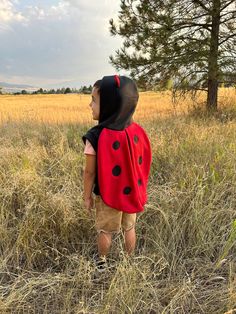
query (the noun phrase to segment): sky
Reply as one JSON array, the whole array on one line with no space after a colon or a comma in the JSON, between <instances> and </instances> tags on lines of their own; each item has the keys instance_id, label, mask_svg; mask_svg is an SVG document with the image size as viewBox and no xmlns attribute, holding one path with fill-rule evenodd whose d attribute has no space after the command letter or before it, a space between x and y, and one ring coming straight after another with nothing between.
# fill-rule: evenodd
<instances>
[{"instance_id":1,"label":"sky","mask_svg":"<svg viewBox=\"0 0 236 314\"><path fill-rule=\"evenodd\" d=\"M67 82L70 87L78 87L92 84L98 79L106 75L117 74L116 69L109 64L109 56L121 47L122 41L120 37L111 36L109 30L109 19L113 18L117 18L120 5L120 0L43 0L0 0L0 41L1 45L0 56L0 81L8 83L27 84L38 87L50 87Z\"/></svg>"}]
</instances>

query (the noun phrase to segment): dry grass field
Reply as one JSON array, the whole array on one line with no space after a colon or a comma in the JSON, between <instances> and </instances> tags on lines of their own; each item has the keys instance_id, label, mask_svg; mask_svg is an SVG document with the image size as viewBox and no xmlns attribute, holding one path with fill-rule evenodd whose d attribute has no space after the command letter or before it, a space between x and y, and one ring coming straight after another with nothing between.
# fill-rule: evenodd
<instances>
[{"instance_id":1,"label":"dry grass field","mask_svg":"<svg viewBox=\"0 0 236 314\"><path fill-rule=\"evenodd\" d=\"M0 296L0 313L118 314L122 313L179 314L199 313L215 314L236 313L236 196L236 89L220 89L220 110L212 116L206 116L201 108L205 97L200 94L193 107L190 97L173 104L169 93L141 93L138 107L134 117L146 130L151 141L153 157L148 192L149 198L144 212L139 214L137 224L137 246L135 254L131 259L124 255L122 244L122 234L115 236L110 258L113 262L113 268L96 279L92 256L96 248L94 220L84 209L82 200L83 188L82 176L84 164L83 145L81 137L94 122L91 118L89 105L90 96L76 95L52 95L0 96Z\"/></svg>"},{"instance_id":2,"label":"dry grass field","mask_svg":"<svg viewBox=\"0 0 236 314\"><path fill-rule=\"evenodd\" d=\"M46 123L53 124L68 123L72 124L81 123L91 123L91 118L90 109L88 105L90 101L90 95L70 94L64 95L19 95L15 96L9 95L2 95L0 98L0 122L12 121L13 122L19 122L23 121L27 122ZM175 104L172 101L172 97L169 91L156 93L152 92L146 92L140 93L139 103L134 118L140 121L143 121L165 116L182 114L183 112L187 112L194 106L190 96L185 99L177 100ZM224 107L228 107L234 104L236 95L236 92L234 88L228 89L221 88L219 92L219 98L220 108ZM196 107L200 106L203 107L203 103L205 100L205 93L200 93L194 105Z\"/></svg>"}]
</instances>

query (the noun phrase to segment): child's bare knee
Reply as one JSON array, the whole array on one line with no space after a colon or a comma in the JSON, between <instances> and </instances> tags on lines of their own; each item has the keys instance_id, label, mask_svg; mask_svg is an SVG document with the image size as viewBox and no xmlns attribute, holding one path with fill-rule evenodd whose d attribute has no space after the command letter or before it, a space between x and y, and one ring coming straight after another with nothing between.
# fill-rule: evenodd
<instances>
[{"instance_id":1,"label":"child's bare knee","mask_svg":"<svg viewBox=\"0 0 236 314\"><path fill-rule=\"evenodd\" d=\"M126 233L130 232L135 231L135 225L132 226L128 228L123 228L124 232Z\"/></svg>"}]
</instances>

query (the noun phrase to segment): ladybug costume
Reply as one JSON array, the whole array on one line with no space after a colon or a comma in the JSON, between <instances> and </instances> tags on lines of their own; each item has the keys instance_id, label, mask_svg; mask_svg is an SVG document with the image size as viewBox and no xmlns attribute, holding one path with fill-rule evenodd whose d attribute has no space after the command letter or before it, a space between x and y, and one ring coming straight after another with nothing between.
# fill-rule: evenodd
<instances>
[{"instance_id":1,"label":"ladybug costume","mask_svg":"<svg viewBox=\"0 0 236 314\"><path fill-rule=\"evenodd\" d=\"M94 193L101 196L104 203L115 209L129 213L135 213L143 211L147 198L147 186L151 163L151 148L149 140L143 128L132 120L132 116L135 110L138 100L138 93L136 85L132 80L124 76L120 77L116 75L103 77L99 91L100 95L100 113L98 125L90 129L82 138L85 144L87 138L97 153L97 171L95 180Z\"/></svg>"}]
</instances>

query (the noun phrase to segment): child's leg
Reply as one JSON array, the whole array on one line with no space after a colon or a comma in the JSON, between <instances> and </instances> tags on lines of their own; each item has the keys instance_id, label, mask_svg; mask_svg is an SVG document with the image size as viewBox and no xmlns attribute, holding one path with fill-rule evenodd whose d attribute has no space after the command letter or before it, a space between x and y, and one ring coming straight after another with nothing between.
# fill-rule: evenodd
<instances>
[{"instance_id":1,"label":"child's leg","mask_svg":"<svg viewBox=\"0 0 236 314\"><path fill-rule=\"evenodd\" d=\"M96 229L98 233L97 241L98 249L98 253L100 257L102 256L106 256L109 252L111 246L112 238L112 233L114 233L119 232L121 225L122 212L119 211L110 207L105 204L100 196L97 196L95 200L96 214L96 222L95 220Z\"/></svg>"},{"instance_id":2,"label":"child's leg","mask_svg":"<svg viewBox=\"0 0 236 314\"><path fill-rule=\"evenodd\" d=\"M135 247L136 243L136 235L135 228L136 218L136 214L133 214L123 213L122 218L122 225L124 232L125 251L130 255L134 252Z\"/></svg>"},{"instance_id":3,"label":"child's leg","mask_svg":"<svg viewBox=\"0 0 236 314\"><path fill-rule=\"evenodd\" d=\"M134 251L136 243L136 236L135 227L132 227L130 230L124 231L125 243L125 249L127 253L127 254L131 255Z\"/></svg>"},{"instance_id":4,"label":"child's leg","mask_svg":"<svg viewBox=\"0 0 236 314\"><path fill-rule=\"evenodd\" d=\"M112 234L110 233L105 233L101 231L101 232L98 233L97 243L98 245L98 253L100 257L103 257L108 255L111 245L112 239Z\"/></svg>"}]
</instances>

